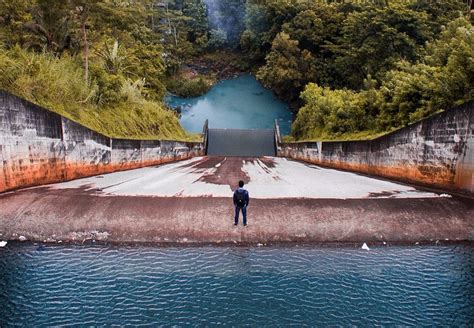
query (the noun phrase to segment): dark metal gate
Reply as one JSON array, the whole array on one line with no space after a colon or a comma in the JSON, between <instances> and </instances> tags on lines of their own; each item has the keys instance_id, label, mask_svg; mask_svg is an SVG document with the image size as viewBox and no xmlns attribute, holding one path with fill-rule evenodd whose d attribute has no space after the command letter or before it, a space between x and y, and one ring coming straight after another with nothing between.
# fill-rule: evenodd
<instances>
[{"instance_id":1,"label":"dark metal gate","mask_svg":"<svg viewBox=\"0 0 474 328\"><path fill-rule=\"evenodd\" d=\"M208 129L208 141L207 155L226 156L252 157L269 156L275 156L275 133L273 129L261 129L257 130L243 129Z\"/></svg>"}]
</instances>

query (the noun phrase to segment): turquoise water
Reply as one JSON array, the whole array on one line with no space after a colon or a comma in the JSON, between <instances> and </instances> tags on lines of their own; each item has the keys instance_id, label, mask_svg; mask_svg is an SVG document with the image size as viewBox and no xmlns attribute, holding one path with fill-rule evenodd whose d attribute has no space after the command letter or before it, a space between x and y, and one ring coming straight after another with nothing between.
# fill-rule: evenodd
<instances>
[{"instance_id":1,"label":"turquoise water","mask_svg":"<svg viewBox=\"0 0 474 328\"><path fill-rule=\"evenodd\" d=\"M172 247L168 248L137 246L55 246L11 244L0 250L0 327L17 326L41 327L50 326L141 326L252 326L256 327L293 326L407 326L474 326L474 245L457 245L430 247L375 247L368 251L351 247L271 247L265 248L237 247Z\"/></svg>"},{"instance_id":2,"label":"turquoise water","mask_svg":"<svg viewBox=\"0 0 474 328\"><path fill-rule=\"evenodd\" d=\"M251 75L244 75L233 79L222 81L217 84L206 94L200 97L192 98L181 98L169 95L166 99L167 104L174 108L178 106L182 107L182 112L181 123L185 129L191 132L202 132L203 125L206 119L208 119L210 128L262 129L269 129L273 128L275 119L278 120L282 134L290 134L292 118L292 114L287 104L281 101L270 91L266 89Z\"/></svg>"}]
</instances>

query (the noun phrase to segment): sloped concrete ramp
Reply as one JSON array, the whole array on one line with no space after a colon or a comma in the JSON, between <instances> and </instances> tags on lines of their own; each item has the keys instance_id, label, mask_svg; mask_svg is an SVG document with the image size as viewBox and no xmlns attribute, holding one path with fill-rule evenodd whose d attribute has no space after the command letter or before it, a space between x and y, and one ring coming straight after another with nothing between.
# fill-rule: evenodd
<instances>
[{"instance_id":1,"label":"sloped concrete ramp","mask_svg":"<svg viewBox=\"0 0 474 328\"><path fill-rule=\"evenodd\" d=\"M390 242L431 243L474 240L474 203L469 199L462 199L417 189L410 186L287 160L282 158L202 157L176 163L109 174L62 183L0 194L0 240L17 240L21 235L32 241L71 241L100 240L110 242L199 243L329 242L360 242L359 247L365 242ZM241 178L250 192L249 223L247 227L233 225L232 192Z\"/></svg>"},{"instance_id":2,"label":"sloped concrete ramp","mask_svg":"<svg viewBox=\"0 0 474 328\"><path fill-rule=\"evenodd\" d=\"M208 155L225 156L253 157L268 156L275 156L275 148L274 131L271 129L261 129L257 130L243 129L209 129L208 140Z\"/></svg>"}]
</instances>

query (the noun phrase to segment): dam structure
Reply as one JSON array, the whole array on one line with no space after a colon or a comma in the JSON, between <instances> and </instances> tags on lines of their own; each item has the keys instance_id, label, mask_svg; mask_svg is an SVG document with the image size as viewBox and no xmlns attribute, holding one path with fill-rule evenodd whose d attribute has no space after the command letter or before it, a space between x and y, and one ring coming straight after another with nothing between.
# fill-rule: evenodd
<instances>
[{"instance_id":1,"label":"dam structure","mask_svg":"<svg viewBox=\"0 0 474 328\"><path fill-rule=\"evenodd\" d=\"M84 242L90 240L107 242L180 243L359 242L385 242L402 243L474 240L473 164L474 148L474 106L472 102L444 112L376 139L363 141L284 143L276 123L273 129L216 129L205 122L200 143L163 140L131 140L111 138L5 92L0 92L0 141L2 164L0 172L0 239L57 242ZM242 179L250 193L249 227L233 226L232 193Z\"/></svg>"},{"instance_id":2,"label":"dam structure","mask_svg":"<svg viewBox=\"0 0 474 328\"><path fill-rule=\"evenodd\" d=\"M272 156L276 156L276 152L275 135L274 130L268 129L208 129L208 135L207 156L238 156L251 157Z\"/></svg>"}]
</instances>

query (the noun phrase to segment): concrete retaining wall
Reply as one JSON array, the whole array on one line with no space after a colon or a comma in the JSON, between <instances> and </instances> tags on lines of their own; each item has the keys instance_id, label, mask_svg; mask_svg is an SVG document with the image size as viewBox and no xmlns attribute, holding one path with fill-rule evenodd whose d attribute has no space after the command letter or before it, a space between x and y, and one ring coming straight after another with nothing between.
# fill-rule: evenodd
<instances>
[{"instance_id":1,"label":"concrete retaining wall","mask_svg":"<svg viewBox=\"0 0 474 328\"><path fill-rule=\"evenodd\" d=\"M91 130L70 120L3 91L0 92L0 192L25 187L69 180L77 178L175 161L203 155L204 151L202 143L154 140L135 140L113 139Z\"/></svg>"},{"instance_id":2,"label":"concrete retaining wall","mask_svg":"<svg viewBox=\"0 0 474 328\"><path fill-rule=\"evenodd\" d=\"M474 101L446 111L427 119L376 139L367 141L319 142L285 143L280 144L278 148L278 155L338 169L342 169L426 185L446 190L474 193Z\"/></svg>"}]
</instances>

